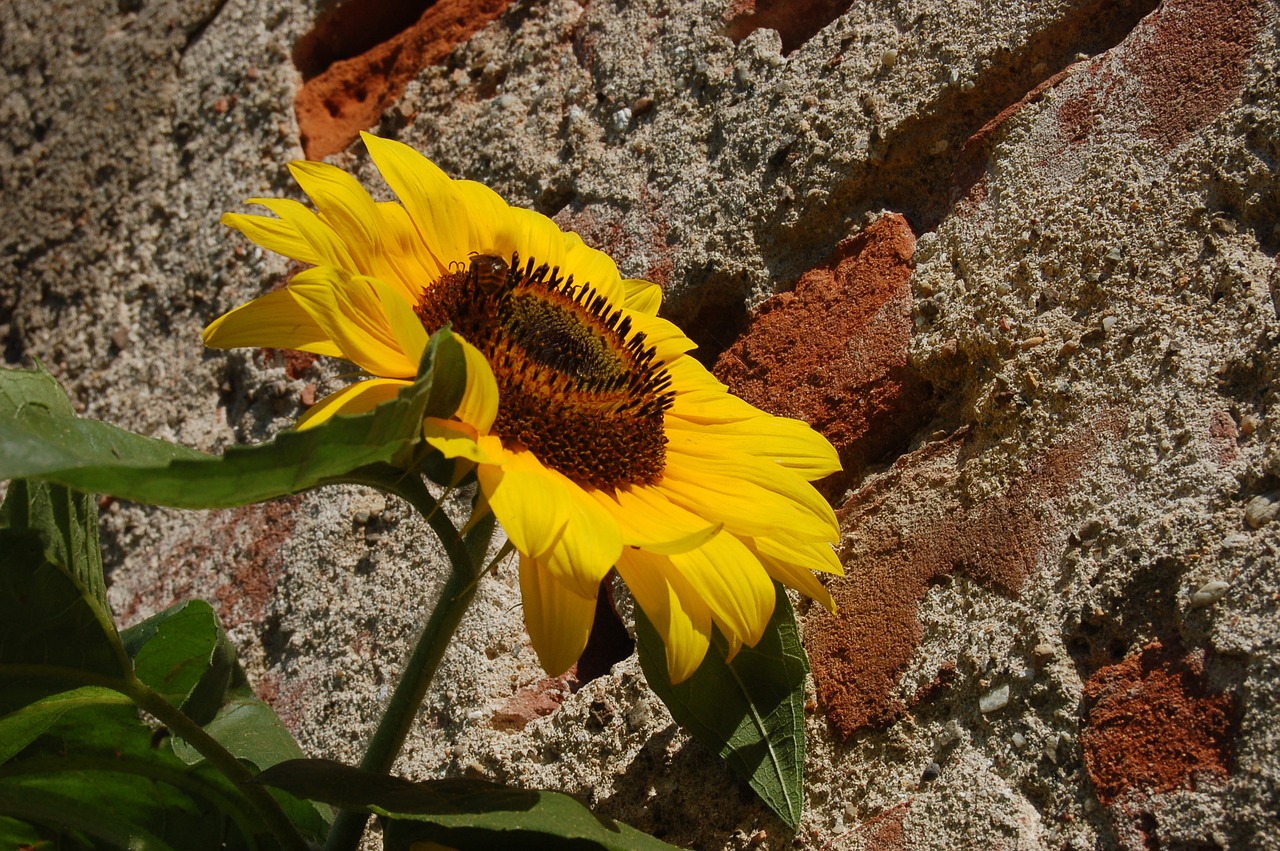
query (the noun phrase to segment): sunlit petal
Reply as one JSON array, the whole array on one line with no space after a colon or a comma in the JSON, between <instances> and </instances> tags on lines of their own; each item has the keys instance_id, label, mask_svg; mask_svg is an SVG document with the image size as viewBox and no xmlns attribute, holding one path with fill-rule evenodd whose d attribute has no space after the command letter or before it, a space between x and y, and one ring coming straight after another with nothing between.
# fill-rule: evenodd
<instances>
[{"instance_id":1,"label":"sunlit petal","mask_svg":"<svg viewBox=\"0 0 1280 851\"><path fill-rule=\"evenodd\" d=\"M648 553L642 550L626 549L617 566L619 574L632 592L637 602L664 641L668 671L673 683L680 683L692 676L701 664L709 648L711 632L711 613L706 604L689 589L667 557ZM684 587L683 595L678 589Z\"/></svg>"},{"instance_id":2,"label":"sunlit petal","mask_svg":"<svg viewBox=\"0 0 1280 851\"><path fill-rule=\"evenodd\" d=\"M368 412L378 405L395 398L411 382L386 379L369 379L345 387L325 397L314 404L299 420L295 427L301 430L319 425L338 415L354 415Z\"/></svg>"},{"instance_id":3,"label":"sunlit petal","mask_svg":"<svg viewBox=\"0 0 1280 851\"><path fill-rule=\"evenodd\" d=\"M231 348L244 346L292 349L341 358L343 352L292 296L287 289L271 292L230 311L211 323L203 332L204 345L219 348Z\"/></svg>"},{"instance_id":4,"label":"sunlit petal","mask_svg":"<svg viewBox=\"0 0 1280 851\"><path fill-rule=\"evenodd\" d=\"M596 605L596 592L584 597L570 586L560 582L552 571L547 570L532 557L521 555L519 562L520 585L526 625L535 651L544 670L551 676L558 676L571 667L581 655L590 636Z\"/></svg>"},{"instance_id":5,"label":"sunlit petal","mask_svg":"<svg viewBox=\"0 0 1280 851\"><path fill-rule=\"evenodd\" d=\"M482 465L477 472L480 484L494 514L519 552L537 558L542 558L557 542L574 511L573 499L559 479L551 475L532 453L525 451L507 452L501 467Z\"/></svg>"}]
</instances>

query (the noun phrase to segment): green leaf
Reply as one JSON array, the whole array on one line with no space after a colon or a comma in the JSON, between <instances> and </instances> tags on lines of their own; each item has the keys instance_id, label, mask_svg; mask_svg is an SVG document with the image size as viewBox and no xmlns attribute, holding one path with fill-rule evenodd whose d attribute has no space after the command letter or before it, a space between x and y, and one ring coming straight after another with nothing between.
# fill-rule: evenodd
<instances>
[{"instance_id":1,"label":"green leaf","mask_svg":"<svg viewBox=\"0 0 1280 851\"><path fill-rule=\"evenodd\" d=\"M34 532L0 528L0 716L59 692L85 684L112 685L127 678L124 654L110 616L83 584L64 566L52 564L46 558L43 541Z\"/></svg>"},{"instance_id":2,"label":"green leaf","mask_svg":"<svg viewBox=\"0 0 1280 851\"><path fill-rule=\"evenodd\" d=\"M432 841L457 849L577 847L606 849L610 851L669 851L673 847L619 822L595 814L568 795L552 792L519 790L479 780L450 779L416 782L366 772L328 760L299 760L282 763L258 775L256 781L287 790L300 797L322 801L346 810L372 812L384 817L385 848L391 851L409 848L413 842Z\"/></svg>"},{"instance_id":3,"label":"green leaf","mask_svg":"<svg viewBox=\"0 0 1280 851\"><path fill-rule=\"evenodd\" d=\"M667 706L675 720L696 739L717 752L739 776L748 782L761 798L794 831L798 826L802 812L805 751L804 724L804 686L809 667L785 589L775 583L777 598L774 614L763 636L755 647L743 647L731 663L726 663L727 641L716 631L706 658L691 678L677 685L671 685L662 638L640 610L636 610L637 647L641 666L652 689Z\"/></svg>"},{"instance_id":4,"label":"green leaf","mask_svg":"<svg viewBox=\"0 0 1280 851\"><path fill-rule=\"evenodd\" d=\"M418 379L395 399L364 415L337 418L305 431L285 431L268 444L232 447L219 458L169 443L137 435L99 421L76 418L68 403L22 401L37 395L43 401L62 391L47 373L0 369L0 479L39 478L83 491L106 493L142 502L185 508L230 507L268 500L345 479L353 471L373 464L409 465L421 447L421 426L424 416L449 416L457 406L465 383L465 363L459 340L445 328L434 334L424 354Z\"/></svg>"},{"instance_id":5,"label":"green leaf","mask_svg":"<svg viewBox=\"0 0 1280 851\"><path fill-rule=\"evenodd\" d=\"M214 719L203 728L232 755L250 764L260 771L286 761L303 759L304 753L294 738L269 705L250 695L230 699ZM323 838L334 818L333 810L325 803L305 801L284 791L273 789L273 794L296 827L308 835ZM203 762L203 756L184 740L175 738L169 741L174 754L190 766Z\"/></svg>"},{"instance_id":6,"label":"green leaf","mask_svg":"<svg viewBox=\"0 0 1280 851\"><path fill-rule=\"evenodd\" d=\"M146 723L125 694L133 689L128 654L106 611L65 566L49 563L41 537L29 530L0 529L0 812L61 841L66 831L129 847L196 849L275 847L269 828L237 788L209 764L190 765L174 754L172 737ZM242 701L243 677L209 605L199 602L176 607L130 631L130 647L137 655L139 676L174 702L189 707L198 700L209 700L214 708ZM243 736L240 754L261 764L290 752L280 738L289 736L273 717L256 721L261 732L256 745ZM326 821L312 804L281 794L275 796L299 830L316 841L326 833ZM257 714L271 712L263 704Z\"/></svg>"},{"instance_id":7,"label":"green leaf","mask_svg":"<svg viewBox=\"0 0 1280 851\"><path fill-rule=\"evenodd\" d=\"M99 539L97 506L92 495L73 491L54 484L16 479L10 483L4 502L0 507L0 527L33 530L44 540L46 556L51 563L65 567L89 590L105 610L106 600ZM16 372L11 380L0 382L0 417L6 412L44 413L63 418L75 418L75 413L67 396L39 363L36 370Z\"/></svg>"},{"instance_id":8,"label":"green leaf","mask_svg":"<svg viewBox=\"0 0 1280 851\"><path fill-rule=\"evenodd\" d=\"M28 848L35 850L54 849L69 851L73 847L86 848L90 846L84 843L73 845L62 841L60 836L57 842L51 837L44 835L31 825L16 819L0 816L0 849L19 849L23 851Z\"/></svg>"},{"instance_id":9,"label":"green leaf","mask_svg":"<svg viewBox=\"0 0 1280 851\"><path fill-rule=\"evenodd\" d=\"M98 514L95 500L92 495L70 490L60 485L15 478L9 485L4 503L0 507L0 527L31 530L39 535L44 543L46 556L51 563L65 567L81 582L103 608L107 606L98 530Z\"/></svg>"},{"instance_id":10,"label":"green leaf","mask_svg":"<svg viewBox=\"0 0 1280 851\"><path fill-rule=\"evenodd\" d=\"M126 649L133 659L135 672L139 679L202 725L209 722L222 704L236 664L236 653L228 642L211 606L203 600L193 600L177 604L125 630L121 635Z\"/></svg>"},{"instance_id":11,"label":"green leaf","mask_svg":"<svg viewBox=\"0 0 1280 851\"><path fill-rule=\"evenodd\" d=\"M121 633L127 650L133 656L137 677L198 723L232 755L260 769L305 755L291 734L268 705L252 696L234 650L209 603L199 600L184 602L137 624ZM296 827L314 835L323 835L332 816L327 807L308 804L281 793L277 797ZM187 742L177 737L167 740L175 756L188 765L199 765L205 758Z\"/></svg>"},{"instance_id":12,"label":"green leaf","mask_svg":"<svg viewBox=\"0 0 1280 851\"><path fill-rule=\"evenodd\" d=\"M0 769L0 810L30 823L52 829L72 828L119 845L120 837L139 836L146 842L143 847L214 850L222 847L222 836L230 840L228 847L244 847L251 837L269 834L237 789L219 773L187 767L164 745L163 737L145 723L132 706L86 705L64 713L41 736Z\"/></svg>"},{"instance_id":13,"label":"green leaf","mask_svg":"<svg viewBox=\"0 0 1280 851\"><path fill-rule=\"evenodd\" d=\"M164 729L150 726L129 701L104 689L88 687L49 697L0 719L0 741L18 753L0 766L0 811L47 830L75 829L107 842L118 842L118 837L132 832L150 840L150 847L190 850L252 847L274 847L269 828L237 787L208 763L192 765L177 756L173 746L179 743ZM327 831L327 823L315 806L283 793L273 793L292 822L308 838L319 841ZM8 746L11 734L19 741Z\"/></svg>"},{"instance_id":14,"label":"green leaf","mask_svg":"<svg viewBox=\"0 0 1280 851\"><path fill-rule=\"evenodd\" d=\"M304 758L304 753L291 734L268 705L258 699L241 697L230 700L219 712L213 721L205 726L205 730L233 755L252 764L261 770L285 761ZM175 740L173 744L175 753L190 765L204 758L183 740Z\"/></svg>"},{"instance_id":15,"label":"green leaf","mask_svg":"<svg viewBox=\"0 0 1280 851\"><path fill-rule=\"evenodd\" d=\"M132 706L131 699L111 689L95 686L87 686L51 695L0 717L0 766L41 735L68 713L88 708Z\"/></svg>"},{"instance_id":16,"label":"green leaf","mask_svg":"<svg viewBox=\"0 0 1280 851\"><path fill-rule=\"evenodd\" d=\"M88 801L80 797L78 788L70 795L59 789L50 789L0 781L0 811L12 813L28 823L28 828L34 832L34 823L56 827L58 833L71 829L106 841L117 847L141 851L175 851L175 847L166 843L144 828L139 827L127 813L122 813L110 802Z\"/></svg>"}]
</instances>

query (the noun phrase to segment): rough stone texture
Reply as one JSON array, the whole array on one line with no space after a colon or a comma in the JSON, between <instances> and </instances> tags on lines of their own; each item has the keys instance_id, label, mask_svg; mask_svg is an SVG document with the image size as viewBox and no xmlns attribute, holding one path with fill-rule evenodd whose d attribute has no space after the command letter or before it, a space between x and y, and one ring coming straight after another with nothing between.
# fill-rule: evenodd
<instances>
[{"instance_id":1,"label":"rough stone texture","mask_svg":"<svg viewBox=\"0 0 1280 851\"><path fill-rule=\"evenodd\" d=\"M1280 488L1275 389L1280 318L1280 57L1276 3L1263 0L837 3L514 0L480 29L456 29L376 99L375 129L415 144L453 174L482 180L614 253L625 272L662 283L667 307L741 391L776 409L803 411L841 440L851 470L836 489L848 577L831 583L841 614L802 611L815 668L806 818L793 836L703 750L677 730L629 657L597 677L546 682L522 632L514 570L485 581L399 767L413 777L465 772L566 791L667 840L693 848L1280 848L1280 615L1280 523L1247 505ZM343 366L274 352L202 352L197 332L218 313L284 281L295 270L216 225L219 214L256 195L296 195L283 163L302 154L296 50L331 4L278 0L101 0L0 4L0 334L7 363L40 359L66 384L84 413L209 450L268 436L341 381ZM195 593L213 600L259 684L310 753L354 761L438 584L439 556L424 525L398 502L350 487L232 512L193 515L109 502L103 521L114 607L128 621ZM1145 716L1170 720L1148 726L1153 765L1128 769L1116 757L1126 728ZM358 146L331 158L381 187ZM933 388L928 402L885 379L896 369ZM343 65L353 82L398 35ZM887 228L896 234L885 264L871 259ZM1194 595L1213 581L1227 586L1207 602Z\"/></svg>"}]
</instances>

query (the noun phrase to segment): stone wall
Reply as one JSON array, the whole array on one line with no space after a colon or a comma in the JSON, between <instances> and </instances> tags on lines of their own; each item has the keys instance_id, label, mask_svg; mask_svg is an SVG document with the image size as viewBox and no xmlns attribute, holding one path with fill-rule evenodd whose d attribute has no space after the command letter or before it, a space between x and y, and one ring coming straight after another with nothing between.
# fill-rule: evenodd
<instances>
[{"instance_id":1,"label":"stone wall","mask_svg":"<svg viewBox=\"0 0 1280 851\"><path fill-rule=\"evenodd\" d=\"M467 773L573 792L608 814L689 848L1280 848L1280 523L1280 427L1275 409L1280 329L1280 9L1270 0L847 3L834 0L439 0L435 3L203 0L0 3L0 344L10 365L38 359L66 384L83 413L208 450L268 437L341 380L343 366L278 351L205 352L198 331L219 313L284 281L294 270L216 223L250 196L297 195L283 164L305 154L328 157L386 195L354 135L367 126L415 145L453 175L486 181L513 202L541 210L666 290L666 314L684 325L721 377L754 404L815 423L838 446L846 471L822 485L842 519L846 578L830 583L840 614L801 609L814 670L806 818L794 836L670 719L630 659L616 652L556 681L542 676L521 627L514 569L486 581L399 766L409 776ZM233 511L194 514L103 503L113 606L127 623L193 594L214 601L267 697L311 753L354 761L441 578L428 533L403 505L349 488Z\"/></svg>"}]
</instances>

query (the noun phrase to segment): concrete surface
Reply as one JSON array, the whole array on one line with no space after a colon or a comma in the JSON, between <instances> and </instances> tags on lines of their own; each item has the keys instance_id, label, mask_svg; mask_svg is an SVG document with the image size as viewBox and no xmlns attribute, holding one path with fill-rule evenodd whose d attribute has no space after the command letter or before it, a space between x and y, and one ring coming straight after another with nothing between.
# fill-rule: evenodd
<instances>
[{"instance_id":1,"label":"concrete surface","mask_svg":"<svg viewBox=\"0 0 1280 851\"><path fill-rule=\"evenodd\" d=\"M652 278L718 374L759 406L814 421L837 443L847 471L823 486L842 517L847 578L831 583L841 613L800 608L814 669L806 818L793 835L708 753L679 733L631 657L553 682L542 676L521 627L514 569L485 582L399 767L411 777L463 772L572 792L604 812L688 848L1280 848L1280 549L1276 339L1280 336L1280 52L1274 1L971 2L440 0L423 14L369 1L355 17L318 0L101 0L0 4L0 339L7 364L44 361L86 414L209 450L270 436L341 379L342 366L282 352L204 352L198 331L219 313L285 280L293 269L216 224L250 195L296 195L283 164L307 150L348 168L385 193L353 135L365 125L419 147L452 174L482 180L614 254L625 274ZM112 605L127 623L193 594L213 600L267 697L311 754L354 761L439 581L440 555L405 506L352 487L211 515L105 504Z\"/></svg>"}]
</instances>

